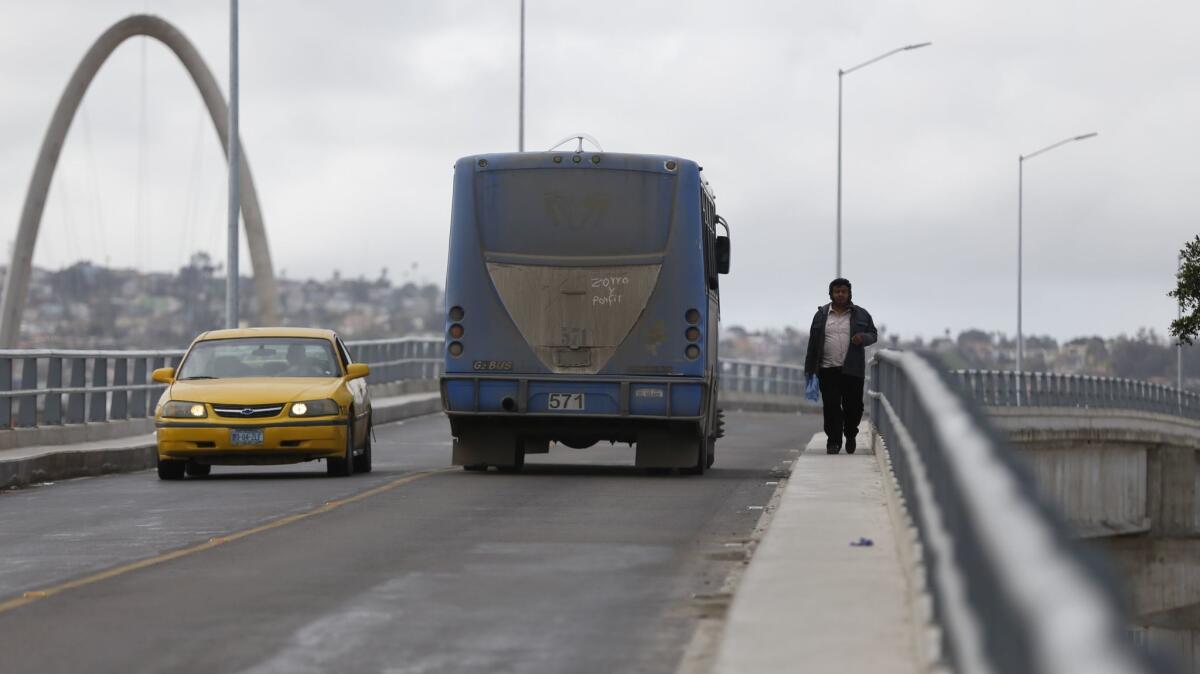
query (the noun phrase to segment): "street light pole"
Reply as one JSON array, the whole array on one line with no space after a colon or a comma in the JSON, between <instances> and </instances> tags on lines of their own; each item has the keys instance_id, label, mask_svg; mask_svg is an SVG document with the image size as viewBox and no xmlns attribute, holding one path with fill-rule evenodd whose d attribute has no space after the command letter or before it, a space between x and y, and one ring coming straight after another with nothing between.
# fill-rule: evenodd
<instances>
[{"instance_id":1,"label":"street light pole","mask_svg":"<svg viewBox=\"0 0 1200 674\"><path fill-rule=\"evenodd\" d=\"M1018 216L1018 268L1017 289L1018 293L1017 312L1017 349L1016 372L1017 377L1016 396L1016 403L1019 407L1022 403L1024 347L1022 317L1023 289L1022 285L1023 279L1023 166L1025 161L1050 151L1068 143L1085 140L1097 136L1097 131L1086 134L1070 137L1026 155L1019 155Z\"/></svg>"},{"instance_id":2,"label":"street light pole","mask_svg":"<svg viewBox=\"0 0 1200 674\"><path fill-rule=\"evenodd\" d=\"M1183 370L1182 358L1183 360L1183 343L1181 339L1177 339L1177 364L1176 362L1177 402L1181 415L1182 413ZM1177 300L1177 320L1182 320L1182 300ZM1177 257L1177 275L1182 266L1182 252Z\"/></svg>"},{"instance_id":3,"label":"street light pole","mask_svg":"<svg viewBox=\"0 0 1200 674\"><path fill-rule=\"evenodd\" d=\"M236 328L239 324L239 275L238 247L239 241L240 192L240 169L238 111L239 106L238 89L238 0L230 0L230 90L228 112L228 129L227 150L228 172L228 219L226 307L226 328Z\"/></svg>"},{"instance_id":4,"label":"street light pole","mask_svg":"<svg viewBox=\"0 0 1200 674\"><path fill-rule=\"evenodd\" d=\"M524 152L524 119L525 87L524 83L525 75L525 0L520 0L520 44L519 67L519 111L518 152Z\"/></svg>"},{"instance_id":5,"label":"street light pole","mask_svg":"<svg viewBox=\"0 0 1200 674\"><path fill-rule=\"evenodd\" d=\"M842 139L843 117L843 82L844 76L900 52L916 49L931 45L931 41L900 47L847 69L838 69L838 114L837 137L837 175L836 234L836 276L840 278L842 274Z\"/></svg>"}]
</instances>

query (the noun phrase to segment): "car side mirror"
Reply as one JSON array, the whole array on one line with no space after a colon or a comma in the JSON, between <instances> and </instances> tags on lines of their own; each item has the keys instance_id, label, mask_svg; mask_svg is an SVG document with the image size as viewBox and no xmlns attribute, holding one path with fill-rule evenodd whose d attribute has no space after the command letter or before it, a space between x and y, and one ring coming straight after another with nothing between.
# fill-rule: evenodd
<instances>
[{"instance_id":1,"label":"car side mirror","mask_svg":"<svg viewBox=\"0 0 1200 674\"><path fill-rule=\"evenodd\" d=\"M719 274L728 274L730 270L731 244L729 236L717 236L715 243L715 247L717 270Z\"/></svg>"},{"instance_id":2,"label":"car side mirror","mask_svg":"<svg viewBox=\"0 0 1200 674\"><path fill-rule=\"evenodd\" d=\"M368 365L363 363L352 363L348 365L346 377L349 380L367 377L370 373L370 369Z\"/></svg>"},{"instance_id":3,"label":"car side mirror","mask_svg":"<svg viewBox=\"0 0 1200 674\"><path fill-rule=\"evenodd\" d=\"M165 384L171 384L175 379L175 368L171 367L156 368L152 373L152 379L153 381Z\"/></svg>"}]
</instances>

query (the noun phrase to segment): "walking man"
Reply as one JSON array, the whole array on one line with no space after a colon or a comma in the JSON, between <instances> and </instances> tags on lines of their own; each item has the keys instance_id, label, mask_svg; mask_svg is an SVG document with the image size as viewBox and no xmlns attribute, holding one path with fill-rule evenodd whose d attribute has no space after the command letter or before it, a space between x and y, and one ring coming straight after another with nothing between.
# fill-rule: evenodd
<instances>
[{"instance_id":1,"label":"walking man","mask_svg":"<svg viewBox=\"0 0 1200 674\"><path fill-rule=\"evenodd\" d=\"M856 449L855 440L863 412L863 392L865 373L865 347L877 342L878 334L872 318L866 309L852 303L851 283L843 278L837 278L829 284L830 303L819 307L812 321L805 364L805 376L817 375L823 405L824 429L827 439L827 454L836 454L841 451L843 435L847 453L853 454Z\"/></svg>"}]
</instances>

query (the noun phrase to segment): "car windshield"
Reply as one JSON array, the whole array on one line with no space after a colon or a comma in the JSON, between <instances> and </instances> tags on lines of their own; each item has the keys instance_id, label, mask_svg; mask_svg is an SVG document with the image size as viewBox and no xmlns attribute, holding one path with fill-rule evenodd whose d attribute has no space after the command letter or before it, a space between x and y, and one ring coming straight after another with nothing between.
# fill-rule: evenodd
<instances>
[{"instance_id":1,"label":"car windshield","mask_svg":"<svg viewBox=\"0 0 1200 674\"><path fill-rule=\"evenodd\" d=\"M194 345L181 365L177 376L178 380L259 377L340 377L340 371L331 341L317 338L267 337L203 340Z\"/></svg>"}]
</instances>

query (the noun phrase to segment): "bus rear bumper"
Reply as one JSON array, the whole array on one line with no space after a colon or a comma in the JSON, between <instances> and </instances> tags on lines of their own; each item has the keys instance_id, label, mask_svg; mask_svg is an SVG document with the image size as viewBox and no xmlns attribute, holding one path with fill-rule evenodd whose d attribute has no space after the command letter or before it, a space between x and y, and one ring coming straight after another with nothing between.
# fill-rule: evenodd
<instances>
[{"instance_id":1,"label":"bus rear bumper","mask_svg":"<svg viewBox=\"0 0 1200 674\"><path fill-rule=\"evenodd\" d=\"M448 374L442 376L440 384L443 409L449 416L542 417L552 419L653 419L682 421L703 419L710 384L700 377L647 378L629 379L610 377L582 380L559 378L522 378Z\"/></svg>"}]
</instances>

